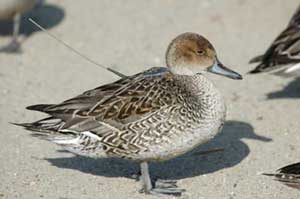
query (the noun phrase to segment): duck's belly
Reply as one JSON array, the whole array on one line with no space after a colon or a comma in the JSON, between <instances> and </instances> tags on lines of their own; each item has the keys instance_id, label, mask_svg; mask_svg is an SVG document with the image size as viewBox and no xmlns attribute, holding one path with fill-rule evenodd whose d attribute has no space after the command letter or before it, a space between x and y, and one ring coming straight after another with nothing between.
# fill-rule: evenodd
<instances>
[{"instance_id":1,"label":"duck's belly","mask_svg":"<svg viewBox=\"0 0 300 199\"><path fill-rule=\"evenodd\" d=\"M1 0L0 3L0 20L12 19L15 14L18 13L22 13L32 8L37 1L38 0Z\"/></svg>"},{"instance_id":2,"label":"duck's belly","mask_svg":"<svg viewBox=\"0 0 300 199\"><path fill-rule=\"evenodd\" d=\"M140 149L138 152L130 153L129 158L141 161L159 161L171 159L183 154L208 141L215 137L215 136L221 129L225 121L226 109L225 105L222 100L218 100L210 104L209 109L203 105L204 109L199 109L195 111L189 110L182 108L166 110L167 111L161 111L160 117L161 121L155 124L151 121L157 121L156 116L150 117L142 122L143 125L137 125L140 126L149 128L143 129L137 129L139 133L135 138L138 137L135 141L130 143L134 143L136 147Z\"/></svg>"},{"instance_id":3,"label":"duck's belly","mask_svg":"<svg viewBox=\"0 0 300 199\"><path fill-rule=\"evenodd\" d=\"M153 143L148 149L148 150L140 153L133 158L135 159L147 161L162 161L171 159L190 151L196 147L202 144L207 142L215 137L219 133L224 122L223 120L219 120L203 128L196 129L193 131L185 131L178 135L171 136L167 139L162 139L166 142L157 142L157 144Z\"/></svg>"}]
</instances>

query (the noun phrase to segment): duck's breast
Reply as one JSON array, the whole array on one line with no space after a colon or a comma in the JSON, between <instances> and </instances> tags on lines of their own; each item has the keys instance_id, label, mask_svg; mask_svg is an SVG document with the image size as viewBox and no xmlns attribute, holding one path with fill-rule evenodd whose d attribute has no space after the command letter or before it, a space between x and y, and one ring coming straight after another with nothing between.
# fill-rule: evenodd
<instances>
[{"instance_id":1,"label":"duck's breast","mask_svg":"<svg viewBox=\"0 0 300 199\"><path fill-rule=\"evenodd\" d=\"M161 134L149 146L148 150L139 154L146 159L165 160L170 159L185 153L200 145L201 144L206 142L213 138L221 129L224 123L226 111L225 104L223 98L219 92L211 82L202 76L196 76L191 79L186 80L186 86L182 89L187 89L185 97L179 106L166 109L161 111L160 116L168 118L162 124L152 131L157 131L156 134Z\"/></svg>"}]
</instances>

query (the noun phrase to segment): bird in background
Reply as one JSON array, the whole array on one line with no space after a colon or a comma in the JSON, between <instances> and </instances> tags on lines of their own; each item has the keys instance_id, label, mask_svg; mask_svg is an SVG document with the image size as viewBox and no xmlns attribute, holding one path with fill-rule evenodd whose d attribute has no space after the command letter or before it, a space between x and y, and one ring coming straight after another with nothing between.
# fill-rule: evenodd
<instances>
[{"instance_id":1,"label":"bird in background","mask_svg":"<svg viewBox=\"0 0 300 199\"><path fill-rule=\"evenodd\" d=\"M186 190L178 188L175 180L153 180L150 176L148 165L149 162L169 160L183 154L212 139L221 130L225 120L226 108L224 100L221 94L211 81L205 77L207 72L218 74L234 79L242 79L241 75L224 66L218 59L215 49L207 39L195 33L184 33L175 38L169 45L166 52L166 67L155 67L131 76L125 76L115 82L98 87L58 104L40 104L27 107L27 109L47 113L49 116L33 123L27 123L17 124L37 133L40 137L51 141L78 155L99 158L106 158L110 157L127 159L139 163L141 171L142 193L158 195L164 194L179 195Z\"/></svg>"},{"instance_id":2,"label":"bird in background","mask_svg":"<svg viewBox=\"0 0 300 199\"><path fill-rule=\"evenodd\" d=\"M22 14L30 10L38 3L39 3L39 0L1 0L0 3L0 20L13 20L13 34L11 42L6 46L2 47L0 47L0 52L18 52L20 49L20 43L18 40L20 29L21 22L21 18Z\"/></svg>"},{"instance_id":3,"label":"bird in background","mask_svg":"<svg viewBox=\"0 0 300 199\"><path fill-rule=\"evenodd\" d=\"M300 162L298 163L292 164L284 167L277 170L277 173L266 173L263 175L272 176L278 181L281 182L286 185L290 187L295 188L300 190Z\"/></svg>"},{"instance_id":4,"label":"bird in background","mask_svg":"<svg viewBox=\"0 0 300 199\"><path fill-rule=\"evenodd\" d=\"M290 20L288 25L273 42L264 54L256 57L250 60L250 63L259 63L257 67L248 73L256 74L256 73L272 71L284 76L289 76L300 75L300 5Z\"/></svg>"}]
</instances>

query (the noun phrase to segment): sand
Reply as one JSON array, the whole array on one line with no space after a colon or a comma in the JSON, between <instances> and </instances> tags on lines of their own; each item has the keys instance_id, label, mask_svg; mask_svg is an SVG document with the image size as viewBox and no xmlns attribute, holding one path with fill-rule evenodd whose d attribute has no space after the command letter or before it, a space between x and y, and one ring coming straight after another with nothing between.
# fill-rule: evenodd
<instances>
[{"instance_id":1,"label":"sand","mask_svg":"<svg viewBox=\"0 0 300 199\"><path fill-rule=\"evenodd\" d=\"M153 66L163 66L165 49L171 39L180 33L190 31L202 34L212 42L217 50L219 58L225 64L244 75L244 81L236 81L213 75L209 75L226 98L228 108L227 121L224 129L214 140L196 149L196 151L219 147L224 148L224 152L196 156L191 153L170 161L151 165L151 175L166 179L176 179L180 187L188 190L182 198L201 199L211 198L216 199L275 199L299 199L299 191L287 187L260 174L264 172L272 172L285 165L299 161L300 125L299 97L300 81L292 78L283 78L269 74L253 75L245 74L255 66L248 64L249 59L263 52L277 35L284 28L299 2L292 0L202 0L176 1L170 0L136 1L60 0L48 1L65 14L57 17L62 21L48 29L78 50L101 63L127 74L133 74ZM113 74L87 62L39 31L35 31L24 40L21 54L0 54L0 127L0 198L11 199L15 198L30 199L34 198L53 199L75 199L96 198L101 199L128 198L157 198L137 193L141 185L130 176L139 170L136 164L127 161L107 159L93 159L75 156L62 150L56 145L32 137L29 132L8 123L11 122L28 122L41 118L42 114L24 110L26 106L38 103L56 103L90 89L117 79ZM3 34L0 38L0 44L6 44L11 38ZM52 10L43 20L61 14Z\"/></svg>"}]
</instances>

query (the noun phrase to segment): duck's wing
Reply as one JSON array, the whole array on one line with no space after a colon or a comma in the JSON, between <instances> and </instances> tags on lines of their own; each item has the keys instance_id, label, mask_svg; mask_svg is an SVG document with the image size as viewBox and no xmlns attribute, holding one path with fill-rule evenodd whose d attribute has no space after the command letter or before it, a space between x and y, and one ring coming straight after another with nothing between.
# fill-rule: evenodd
<instances>
[{"instance_id":1,"label":"duck's wing","mask_svg":"<svg viewBox=\"0 0 300 199\"><path fill-rule=\"evenodd\" d=\"M33 123L20 124L29 130L50 133L72 133L76 135L82 132L91 131L98 135L112 131L116 131L121 130L126 124L140 119L156 111L164 106L168 106L174 103L174 97L170 96L175 94L168 88L173 80L173 75L165 68L153 68L149 70L132 76L123 78L113 83L101 86L97 88L87 91L82 94L58 104L52 105L39 104L27 107L30 110L34 110L44 112L50 115L50 117Z\"/></svg>"},{"instance_id":2,"label":"duck's wing","mask_svg":"<svg viewBox=\"0 0 300 199\"><path fill-rule=\"evenodd\" d=\"M300 162L298 163L292 164L279 169L278 168L278 173L272 174L264 174L266 175L275 177L276 180L281 182L288 186L298 189L300 189Z\"/></svg>"},{"instance_id":3,"label":"duck's wing","mask_svg":"<svg viewBox=\"0 0 300 199\"><path fill-rule=\"evenodd\" d=\"M299 26L300 22L300 6L299 6L293 15L289 22L288 26L290 27L295 26Z\"/></svg>"},{"instance_id":4,"label":"duck's wing","mask_svg":"<svg viewBox=\"0 0 300 199\"><path fill-rule=\"evenodd\" d=\"M294 14L289 23L287 28L279 35L267 50L264 55L257 56L250 60L250 63L260 62L260 64L253 70L249 73L256 73L268 71L272 70L284 65L294 63L300 62L300 6Z\"/></svg>"}]
</instances>

